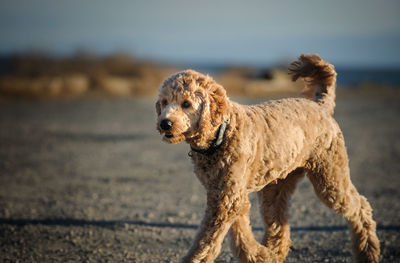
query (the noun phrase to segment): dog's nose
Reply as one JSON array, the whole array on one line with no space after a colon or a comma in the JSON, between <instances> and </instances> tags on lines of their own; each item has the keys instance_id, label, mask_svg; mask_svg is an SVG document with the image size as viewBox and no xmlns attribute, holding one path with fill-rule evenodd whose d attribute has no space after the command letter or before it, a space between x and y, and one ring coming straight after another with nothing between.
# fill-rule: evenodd
<instances>
[{"instance_id":1,"label":"dog's nose","mask_svg":"<svg viewBox=\"0 0 400 263\"><path fill-rule=\"evenodd\" d=\"M165 119L161 121L160 125L161 129L165 130L166 131L170 130L172 128L173 124L169 119Z\"/></svg>"}]
</instances>

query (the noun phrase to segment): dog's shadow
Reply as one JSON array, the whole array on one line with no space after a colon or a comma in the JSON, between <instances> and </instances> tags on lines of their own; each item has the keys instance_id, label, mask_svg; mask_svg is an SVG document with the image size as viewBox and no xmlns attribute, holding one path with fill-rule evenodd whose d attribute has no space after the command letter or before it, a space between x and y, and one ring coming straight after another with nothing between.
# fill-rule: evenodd
<instances>
[{"instance_id":1,"label":"dog's shadow","mask_svg":"<svg viewBox=\"0 0 400 263\"><path fill-rule=\"evenodd\" d=\"M87 226L103 227L108 228L114 228L127 225L138 226L162 228L183 229L190 229L194 230L198 229L199 225L193 224L158 222L149 222L137 220L96 220L74 219L70 218L40 219L22 219L4 218L0 218L0 224L17 226L34 225L57 226L78 226L82 227ZM344 225L338 225L334 226L313 226L291 227L291 232L328 232L347 231L348 226ZM389 231L400 232L400 225L377 225L377 231ZM264 228L260 227L253 227L253 231L264 231Z\"/></svg>"}]
</instances>

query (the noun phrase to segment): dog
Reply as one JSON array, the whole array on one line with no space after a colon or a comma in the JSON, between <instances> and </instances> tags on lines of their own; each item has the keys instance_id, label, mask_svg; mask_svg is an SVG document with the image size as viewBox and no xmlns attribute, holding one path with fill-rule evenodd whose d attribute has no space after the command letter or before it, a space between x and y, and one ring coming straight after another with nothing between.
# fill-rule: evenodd
<instances>
[{"instance_id":1,"label":"dog","mask_svg":"<svg viewBox=\"0 0 400 263\"><path fill-rule=\"evenodd\" d=\"M317 195L323 203L347 219L353 234L353 250L357 262L378 262L380 250L379 243L376 233L376 224L372 217L372 209L366 198L358 193L350 179L348 160L343 134L333 116L335 104L336 73L334 66L321 59L319 55L303 54L289 66L289 73L294 81L301 77L305 83L304 98L291 98L269 101L263 104L247 106L232 101L227 97L225 89L210 77L192 70L186 70L172 75L162 83L156 103L157 127L165 142L174 144L186 141L190 146L189 155L193 161L195 174L207 191L207 205L205 214L191 248L181 262L213 262L218 255L225 235L229 232L232 251L241 262L283 262L288 254L291 244L288 220L288 203L298 181L305 175L309 178ZM249 220L250 201L247 195L252 192L257 192L262 218L265 224L265 234L261 244L254 239Z\"/></svg>"}]
</instances>

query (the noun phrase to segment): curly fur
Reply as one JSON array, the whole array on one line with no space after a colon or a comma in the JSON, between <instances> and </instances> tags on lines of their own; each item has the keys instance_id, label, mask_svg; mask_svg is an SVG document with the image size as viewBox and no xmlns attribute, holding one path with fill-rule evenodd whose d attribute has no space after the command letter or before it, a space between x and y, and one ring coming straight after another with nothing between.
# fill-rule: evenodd
<instances>
[{"instance_id":1,"label":"curly fur","mask_svg":"<svg viewBox=\"0 0 400 263\"><path fill-rule=\"evenodd\" d=\"M335 91L336 73L333 66L324 61L317 55L302 55L290 65L289 72L294 79L303 78L306 84L305 95L313 100L298 98L293 98L271 101L259 105L245 106L229 100L223 87L217 84L211 77L203 75L192 70L187 70L173 75L162 83L156 105L158 117L157 127L166 142L175 143L186 141L194 149L207 149L216 137L221 123L228 122L223 141L219 148L211 156L193 150L190 155L194 164L194 172L207 191L207 207L198 232L192 246L181 262L213 262L220 250L223 239L229 230L232 251L241 262L283 262L289 251L291 245L288 220L288 203L298 181L306 174L313 185L317 195L326 205L345 217L348 221L353 233L354 252L357 262L378 262L379 252L379 241L376 235L376 225L372 217L372 209L365 197L359 194L350 179L347 155L343 135L338 125L332 116L335 105ZM247 195L257 190L260 203L260 209L266 230L262 244L257 242L252 233L249 220L250 203ZM163 130L161 123L164 120L170 120L172 127Z\"/></svg>"}]
</instances>

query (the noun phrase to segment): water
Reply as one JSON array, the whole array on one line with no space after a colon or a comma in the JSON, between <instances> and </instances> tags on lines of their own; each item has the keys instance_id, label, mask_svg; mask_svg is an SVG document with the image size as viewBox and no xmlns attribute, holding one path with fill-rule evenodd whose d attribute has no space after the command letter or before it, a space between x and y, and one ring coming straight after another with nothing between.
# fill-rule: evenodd
<instances>
[{"instance_id":1,"label":"water","mask_svg":"<svg viewBox=\"0 0 400 263\"><path fill-rule=\"evenodd\" d=\"M337 79L338 85L345 86L353 86L363 84L381 84L393 86L400 87L400 68L355 68L335 67L338 74ZM207 65L193 66L192 64L192 68L201 72L213 75L220 73L228 66L220 65ZM259 67L248 67L254 69L256 73L253 77L258 78L261 76L265 76L268 71L273 68Z\"/></svg>"},{"instance_id":2,"label":"water","mask_svg":"<svg viewBox=\"0 0 400 263\"><path fill-rule=\"evenodd\" d=\"M338 77L337 75L337 81L339 85L357 85L366 83L377 84L383 84L395 86L400 86L400 69L345 69L337 68Z\"/></svg>"}]
</instances>

